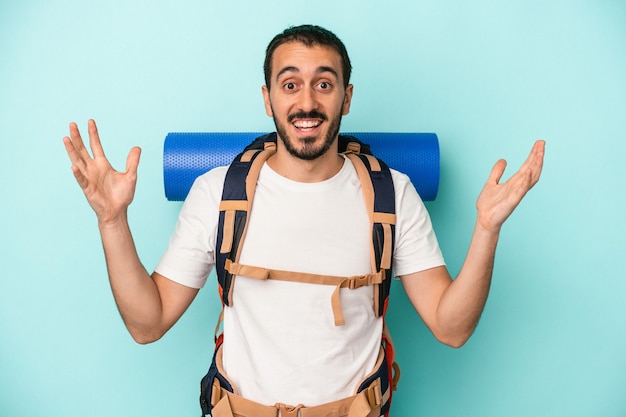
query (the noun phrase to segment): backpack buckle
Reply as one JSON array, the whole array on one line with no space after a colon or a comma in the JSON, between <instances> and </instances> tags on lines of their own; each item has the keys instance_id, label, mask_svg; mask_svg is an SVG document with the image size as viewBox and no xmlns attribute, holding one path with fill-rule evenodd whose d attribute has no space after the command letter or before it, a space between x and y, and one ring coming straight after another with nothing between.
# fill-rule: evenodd
<instances>
[{"instance_id":1,"label":"backpack buckle","mask_svg":"<svg viewBox=\"0 0 626 417\"><path fill-rule=\"evenodd\" d=\"M350 278L348 282L348 288L352 290L359 288L363 286L367 286L369 284L369 280L367 275L363 276L359 276Z\"/></svg>"},{"instance_id":2,"label":"backpack buckle","mask_svg":"<svg viewBox=\"0 0 626 417\"><path fill-rule=\"evenodd\" d=\"M349 142L346 146L346 151L343 153L349 153L360 154L361 150L361 146L359 143L355 142Z\"/></svg>"},{"instance_id":3,"label":"backpack buckle","mask_svg":"<svg viewBox=\"0 0 626 417\"><path fill-rule=\"evenodd\" d=\"M281 417L300 417L300 411L304 406L300 404L296 406L292 406L280 403L278 403L274 406L280 410L280 413Z\"/></svg>"}]
</instances>

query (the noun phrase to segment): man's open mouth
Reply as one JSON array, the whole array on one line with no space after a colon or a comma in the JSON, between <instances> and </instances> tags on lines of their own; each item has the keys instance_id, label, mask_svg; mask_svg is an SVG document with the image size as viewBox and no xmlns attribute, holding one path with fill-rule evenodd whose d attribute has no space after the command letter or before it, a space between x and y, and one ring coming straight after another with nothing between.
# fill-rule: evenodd
<instances>
[{"instance_id":1,"label":"man's open mouth","mask_svg":"<svg viewBox=\"0 0 626 417\"><path fill-rule=\"evenodd\" d=\"M293 126L297 129L303 131L309 131L313 130L318 127L322 124L322 120L297 120L293 122Z\"/></svg>"}]
</instances>

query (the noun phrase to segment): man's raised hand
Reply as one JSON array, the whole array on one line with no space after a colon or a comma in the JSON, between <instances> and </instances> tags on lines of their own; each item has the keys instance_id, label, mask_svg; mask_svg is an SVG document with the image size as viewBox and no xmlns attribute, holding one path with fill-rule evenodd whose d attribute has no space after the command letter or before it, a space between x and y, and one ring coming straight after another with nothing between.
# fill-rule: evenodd
<instances>
[{"instance_id":1,"label":"man's raised hand","mask_svg":"<svg viewBox=\"0 0 626 417\"><path fill-rule=\"evenodd\" d=\"M132 148L128 155L125 172L119 172L113 169L105 155L99 137L95 121L89 120L88 124L89 144L93 157L89 153L85 146L76 123L71 123L69 127L70 135L63 138L64 145L72 164L72 171L76 180L82 189L90 205L95 212L100 224L105 224L119 220L126 215L127 208L133 200L137 178L137 169L139 162L141 150L137 147Z\"/></svg>"},{"instance_id":2,"label":"man's raised hand","mask_svg":"<svg viewBox=\"0 0 626 417\"><path fill-rule=\"evenodd\" d=\"M526 194L538 181L542 171L545 146L544 140L537 140L534 145L527 159L516 173L502 184L500 180L506 167L506 160L500 160L495 164L488 179L477 200L478 224L488 231L498 232L504 222L511 214Z\"/></svg>"}]
</instances>

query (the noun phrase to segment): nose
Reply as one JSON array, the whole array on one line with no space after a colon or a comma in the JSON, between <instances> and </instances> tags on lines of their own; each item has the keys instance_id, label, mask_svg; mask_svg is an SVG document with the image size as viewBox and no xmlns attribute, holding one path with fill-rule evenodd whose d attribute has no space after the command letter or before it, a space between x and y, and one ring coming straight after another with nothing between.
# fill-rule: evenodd
<instances>
[{"instance_id":1,"label":"nose","mask_svg":"<svg viewBox=\"0 0 626 417\"><path fill-rule=\"evenodd\" d=\"M317 109L318 105L317 98L314 90L311 86L307 86L301 90L301 93L299 97L299 105L300 109L306 112Z\"/></svg>"}]
</instances>

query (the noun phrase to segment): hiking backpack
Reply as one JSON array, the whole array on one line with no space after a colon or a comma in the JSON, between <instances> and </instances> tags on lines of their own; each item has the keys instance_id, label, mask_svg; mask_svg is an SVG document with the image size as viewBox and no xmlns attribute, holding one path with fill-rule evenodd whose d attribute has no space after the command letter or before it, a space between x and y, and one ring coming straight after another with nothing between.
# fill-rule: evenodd
<instances>
[{"instance_id":1,"label":"hiking backpack","mask_svg":"<svg viewBox=\"0 0 626 417\"><path fill-rule=\"evenodd\" d=\"M392 260L395 232L395 192L389 167L382 161L372 155L370 147L353 136L339 135L339 151L351 160L359 177L371 227L372 239L371 274L355 277L339 277L270 270L238 264L239 258L245 236L256 185L261 168L265 162L276 151L277 133L271 133L257 138L240 153L229 166L225 179L219 210L218 231L216 245L216 270L219 293L223 306L231 306L234 280L238 274L258 279L272 279L332 285L337 286L331 300L336 325L344 325L344 320L339 299L339 288L353 289L368 285L374 285L374 311L377 317L385 317L392 278ZM375 379L379 378L382 393L381 414L388 415L391 402L391 393L395 388L400 375L398 367L394 360L395 352L385 324L384 327L380 363L380 368L368 376L357 389L357 393L367 388ZM202 380L200 401L203 415L210 415L215 403L214 398L221 391L234 392L234 388L226 376L221 371L221 345L225 334L217 335L220 324L218 321L215 340L216 345L212 363L208 373Z\"/></svg>"}]
</instances>

